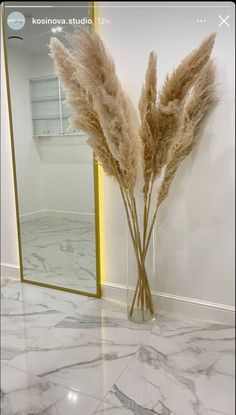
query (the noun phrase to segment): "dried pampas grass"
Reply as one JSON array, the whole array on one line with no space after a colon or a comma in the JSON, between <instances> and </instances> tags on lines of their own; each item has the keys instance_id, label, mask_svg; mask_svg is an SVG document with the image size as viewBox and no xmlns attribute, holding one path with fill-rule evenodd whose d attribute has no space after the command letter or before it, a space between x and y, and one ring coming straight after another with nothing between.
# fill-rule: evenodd
<instances>
[{"instance_id":1,"label":"dried pampas grass","mask_svg":"<svg viewBox=\"0 0 236 415\"><path fill-rule=\"evenodd\" d=\"M75 114L72 119L73 125L87 133L89 137L88 142L93 149L95 156L102 164L106 173L115 178L119 185L125 208L138 269L138 279L129 315L132 319L135 308L141 309L144 321L147 310L153 316L154 310L148 278L145 266L145 261L158 209L167 196L176 172L183 159L187 157L197 145L205 118L216 102L215 83L215 62L210 58L216 35L212 34L202 42L198 48L188 55L172 73L168 75L158 95L157 88L157 59L154 52L150 52L146 75L139 103L140 127L135 120L135 110L117 78L114 62L96 32L80 29L76 34L66 36L72 51L67 50L56 38L51 40L50 48L57 72L66 90L68 103L74 108ZM143 219L141 224L138 217L134 190L140 166L143 174ZM153 184L158 177L163 177L157 195L155 195ZM153 195L156 201L154 213L150 213Z\"/></svg>"},{"instance_id":2,"label":"dried pampas grass","mask_svg":"<svg viewBox=\"0 0 236 415\"><path fill-rule=\"evenodd\" d=\"M109 149L101 127L97 113L94 109L92 95L81 83L77 63L73 56L58 39L52 38L50 43L51 55L55 63L55 68L58 75L62 82L62 84L67 92L67 101L75 111L75 115L71 119L71 123L74 128L78 128L87 133L89 137L88 142L91 146L97 158L103 166L105 172L109 175L115 177L118 166Z\"/></svg>"},{"instance_id":3,"label":"dried pampas grass","mask_svg":"<svg viewBox=\"0 0 236 415\"><path fill-rule=\"evenodd\" d=\"M139 103L139 109L141 122L140 131L140 135L142 140L143 146L143 152L142 159L143 165L144 187L143 191L146 199L153 170L154 157L156 144L157 118L157 109L156 105L157 95L157 77L156 73L157 69L157 58L154 52L151 52L149 56L148 66L145 79L145 83L143 87Z\"/></svg>"},{"instance_id":4,"label":"dried pampas grass","mask_svg":"<svg viewBox=\"0 0 236 415\"><path fill-rule=\"evenodd\" d=\"M196 50L189 54L171 74L167 76L163 86L160 92L158 103L157 129L156 133L157 139L157 146L155 154L154 167L155 175L159 175L162 168L165 165L169 149L175 137L177 131L180 126L181 112L182 112L186 97L190 89L193 85L201 71L209 60L215 39L215 34L211 34L207 39L202 42L200 46Z\"/></svg>"},{"instance_id":5,"label":"dried pampas grass","mask_svg":"<svg viewBox=\"0 0 236 415\"><path fill-rule=\"evenodd\" d=\"M137 124L135 121L134 110L128 98L122 88L116 74L114 61L109 55L106 50L101 39L96 33L83 30L80 30L78 35L70 35L68 39L75 52L75 59L77 60L81 81L85 87L93 96L93 105L94 109L98 115L99 121L108 146L113 156L117 161L122 172L125 184L128 189L132 190L135 184L137 172L137 167L140 154L140 143Z\"/></svg>"},{"instance_id":6,"label":"dried pampas grass","mask_svg":"<svg viewBox=\"0 0 236 415\"><path fill-rule=\"evenodd\" d=\"M213 60L210 60L202 70L194 85L187 103L183 111L180 122L180 126L176 140L172 145L168 153L167 163L164 178L160 187L158 199L158 207L167 195L172 181L174 177L175 173L181 162L185 158L193 151L197 143L203 122L209 112L217 101L215 90L215 66Z\"/></svg>"}]
</instances>

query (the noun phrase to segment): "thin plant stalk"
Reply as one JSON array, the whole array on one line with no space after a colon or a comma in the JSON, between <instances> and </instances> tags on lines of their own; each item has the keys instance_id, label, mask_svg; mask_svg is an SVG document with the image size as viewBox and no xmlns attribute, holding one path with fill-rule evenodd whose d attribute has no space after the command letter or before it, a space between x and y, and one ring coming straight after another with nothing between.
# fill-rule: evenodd
<instances>
[{"instance_id":1,"label":"thin plant stalk","mask_svg":"<svg viewBox=\"0 0 236 415\"><path fill-rule=\"evenodd\" d=\"M137 211L136 206L135 200L133 194L131 197L131 203L127 202L128 198L125 194L124 190L121 185L120 188L125 207L128 224L130 232L134 250L136 256L138 267L138 282L136 286L134 295L130 310L130 316L132 316L137 295L138 292L141 305L141 309L143 318L144 320L144 305L146 300L146 306L153 314L153 306L150 288L145 267L145 264L143 260L143 249L141 245L141 241L139 228Z\"/></svg>"},{"instance_id":2,"label":"thin plant stalk","mask_svg":"<svg viewBox=\"0 0 236 415\"><path fill-rule=\"evenodd\" d=\"M67 100L76 111L71 121L74 127L85 132L89 137L88 144L92 147L95 157L102 165L106 174L115 179L120 188L132 244L137 264L137 280L129 313L131 319L136 307L140 310L144 322L146 311L153 315L154 311L151 291L145 263L149 246L160 205L167 196L176 172L182 161L196 146L204 119L217 101L215 91L215 65L211 55L215 39L215 33L208 36L197 49L188 55L172 73L167 76L163 85L157 94L157 58L154 52L150 53L146 75L139 103L140 125L138 125L135 115L135 111L116 74L115 65L102 40L94 31L79 29L77 34L67 36L67 40L72 48L71 52L57 39L52 39L50 44L51 54L55 63L55 68L67 93ZM140 167L144 183L143 190L143 206L142 219L139 219L136 203L135 190ZM155 180L160 177L164 170L164 175L160 185L154 213L152 213L152 201L155 196L154 185Z\"/></svg>"}]
</instances>

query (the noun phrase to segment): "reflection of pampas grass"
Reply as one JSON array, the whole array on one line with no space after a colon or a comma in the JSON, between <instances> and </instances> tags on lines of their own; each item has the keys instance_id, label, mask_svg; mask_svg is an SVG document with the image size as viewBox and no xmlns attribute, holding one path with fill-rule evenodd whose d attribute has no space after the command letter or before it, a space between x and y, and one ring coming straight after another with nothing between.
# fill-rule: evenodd
<instances>
[{"instance_id":1,"label":"reflection of pampas grass","mask_svg":"<svg viewBox=\"0 0 236 415\"><path fill-rule=\"evenodd\" d=\"M204 120L216 101L215 92L215 65L210 57L215 39L214 33L203 41L199 48L189 54L171 74L167 76L158 97L157 93L156 58L155 52L151 52L139 103L139 110L141 122L139 129L135 121L134 110L116 75L114 62L107 52L101 38L94 32L79 29L78 33L67 37L72 49L71 53L56 39L51 40L51 53L54 60L57 72L67 92L67 99L74 109L73 125L87 133L89 137L88 142L93 149L95 156L102 164L106 173L114 177L119 184L126 212L138 268L138 280L129 314L131 318L135 307L140 308L144 319L144 310L154 313L150 288L145 267L145 260L159 206L167 196L171 183L182 160L196 147ZM144 183L143 192L143 231L140 233L140 222L138 218L134 188L137 181L138 170L141 165ZM157 177L163 177L159 189L154 214L150 215L150 208L153 195L153 183Z\"/></svg>"},{"instance_id":2,"label":"reflection of pampas grass","mask_svg":"<svg viewBox=\"0 0 236 415\"><path fill-rule=\"evenodd\" d=\"M58 75L61 80L63 85L67 92L67 101L73 108L76 111L71 120L73 127L80 129L89 135L88 141L98 159L102 164L105 171L108 175L115 176L115 171L118 166L109 149L105 138L96 112L93 106L92 94L88 91L81 84L77 67L77 63L73 57L60 41L55 38L53 38L50 45L51 49L51 54L54 59L56 68Z\"/></svg>"},{"instance_id":3,"label":"reflection of pampas grass","mask_svg":"<svg viewBox=\"0 0 236 415\"><path fill-rule=\"evenodd\" d=\"M80 30L78 35L71 35L67 38L75 50L75 54L79 67L79 71L82 82L86 88L93 96L93 105L95 110L98 115L100 124L110 150L114 157L118 162L126 184L129 189L133 188L136 180L137 168L137 164L140 152L140 145L138 133L134 115L134 111L129 100L124 92L116 75L114 62L107 52L100 38L96 33L82 30Z\"/></svg>"}]
</instances>

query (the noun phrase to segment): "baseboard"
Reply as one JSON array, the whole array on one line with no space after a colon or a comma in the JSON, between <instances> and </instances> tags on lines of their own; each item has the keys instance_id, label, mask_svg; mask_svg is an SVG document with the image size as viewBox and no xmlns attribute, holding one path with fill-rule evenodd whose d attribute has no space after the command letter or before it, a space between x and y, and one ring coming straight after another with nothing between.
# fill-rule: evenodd
<instances>
[{"instance_id":1,"label":"baseboard","mask_svg":"<svg viewBox=\"0 0 236 415\"><path fill-rule=\"evenodd\" d=\"M6 263L1 262L1 277L4 278L9 278L16 279L20 280L20 269L19 265L12 264Z\"/></svg>"},{"instance_id":2,"label":"baseboard","mask_svg":"<svg viewBox=\"0 0 236 415\"><path fill-rule=\"evenodd\" d=\"M156 307L157 310L164 311L171 313L178 314L188 319L196 319L234 325L235 321L235 307L233 306L186 297L179 296L171 294L154 291L153 296ZM127 297L127 293L126 286L107 282L102 283L102 297L115 301L123 303L126 303ZM6 263L1 263L1 277L16 279L20 280L20 273L19 266L17 265Z\"/></svg>"},{"instance_id":3,"label":"baseboard","mask_svg":"<svg viewBox=\"0 0 236 415\"><path fill-rule=\"evenodd\" d=\"M44 216L45 216L45 210L37 210L39 211L34 211L29 213L20 215L20 219L21 223L28 222L26 221L38 219Z\"/></svg>"},{"instance_id":4,"label":"baseboard","mask_svg":"<svg viewBox=\"0 0 236 415\"><path fill-rule=\"evenodd\" d=\"M217 303L186 297L166 293L153 291L153 296L157 311L158 310L181 315L185 318L190 318L227 324L234 325L235 321L235 307L233 306ZM105 298L111 299L119 302L126 303L127 297L127 291L126 286L107 282L102 283L102 296Z\"/></svg>"},{"instance_id":5,"label":"baseboard","mask_svg":"<svg viewBox=\"0 0 236 415\"><path fill-rule=\"evenodd\" d=\"M71 218L76 218L80 217L80 220L86 220L86 221L94 218L95 214L93 213L76 212L72 211L66 211L47 209L43 209L41 210L35 211L20 215L20 219L21 223L23 223L32 220L38 219L44 216L48 216L60 218L65 216Z\"/></svg>"},{"instance_id":6,"label":"baseboard","mask_svg":"<svg viewBox=\"0 0 236 415\"><path fill-rule=\"evenodd\" d=\"M79 216L80 221L81 221L85 220L86 222L89 221L93 222L94 220L95 214L93 213L78 212L72 211L63 211L57 210L45 209L45 214L48 216L60 218L64 218L66 216L67 218L74 219L72 218L78 219Z\"/></svg>"}]
</instances>

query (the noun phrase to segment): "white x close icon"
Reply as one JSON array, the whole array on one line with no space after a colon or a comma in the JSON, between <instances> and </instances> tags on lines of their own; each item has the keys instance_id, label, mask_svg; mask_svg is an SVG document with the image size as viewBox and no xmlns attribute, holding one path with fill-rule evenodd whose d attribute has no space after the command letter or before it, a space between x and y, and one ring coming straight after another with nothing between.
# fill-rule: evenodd
<instances>
[{"instance_id":1,"label":"white x close icon","mask_svg":"<svg viewBox=\"0 0 236 415\"><path fill-rule=\"evenodd\" d=\"M228 16L224 18L220 15L217 16L221 19L221 21L218 25L218 27L220 27L224 24L229 27L230 27L230 24L226 21L229 19L230 15L228 15Z\"/></svg>"}]
</instances>

